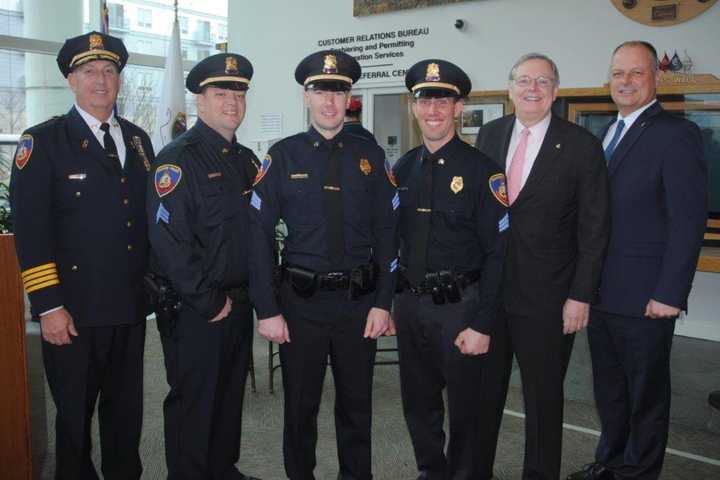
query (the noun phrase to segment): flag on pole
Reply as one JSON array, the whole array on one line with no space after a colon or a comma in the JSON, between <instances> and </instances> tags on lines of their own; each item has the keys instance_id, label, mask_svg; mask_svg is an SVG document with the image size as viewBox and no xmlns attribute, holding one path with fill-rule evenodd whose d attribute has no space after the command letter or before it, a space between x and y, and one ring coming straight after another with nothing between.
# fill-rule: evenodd
<instances>
[{"instance_id":1,"label":"flag on pole","mask_svg":"<svg viewBox=\"0 0 720 480\"><path fill-rule=\"evenodd\" d=\"M101 33L109 34L109 12L106 0L100 0L100 27Z\"/></svg>"},{"instance_id":2,"label":"flag on pole","mask_svg":"<svg viewBox=\"0 0 720 480\"><path fill-rule=\"evenodd\" d=\"M186 130L186 114L185 91L179 28L179 24L176 13L169 45L166 61L159 106L156 116L154 132L152 140L154 151L158 152L175 138Z\"/></svg>"}]
</instances>

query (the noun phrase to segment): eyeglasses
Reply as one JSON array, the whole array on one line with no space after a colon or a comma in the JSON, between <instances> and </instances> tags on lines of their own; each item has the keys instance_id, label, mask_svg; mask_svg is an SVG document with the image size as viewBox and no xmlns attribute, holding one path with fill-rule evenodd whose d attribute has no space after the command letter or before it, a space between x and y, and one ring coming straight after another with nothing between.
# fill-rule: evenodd
<instances>
[{"instance_id":1,"label":"eyeglasses","mask_svg":"<svg viewBox=\"0 0 720 480\"><path fill-rule=\"evenodd\" d=\"M437 109L447 109L454 103L454 99L450 97L440 97L438 98L420 98L416 99L416 103L419 108L424 109L429 109L434 104Z\"/></svg>"},{"instance_id":2,"label":"eyeglasses","mask_svg":"<svg viewBox=\"0 0 720 480\"><path fill-rule=\"evenodd\" d=\"M533 82L536 82L537 86L541 88L546 89L551 87L555 84L555 79L548 77L540 76L534 79L526 75L514 78L513 81L515 85L521 88L527 88L531 86Z\"/></svg>"}]
</instances>

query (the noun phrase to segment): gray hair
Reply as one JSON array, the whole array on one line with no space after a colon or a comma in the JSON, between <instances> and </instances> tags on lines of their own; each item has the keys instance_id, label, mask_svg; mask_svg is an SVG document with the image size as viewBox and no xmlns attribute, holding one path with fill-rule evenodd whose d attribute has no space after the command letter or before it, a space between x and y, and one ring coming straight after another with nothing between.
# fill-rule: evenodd
<instances>
[{"instance_id":1,"label":"gray hair","mask_svg":"<svg viewBox=\"0 0 720 480\"><path fill-rule=\"evenodd\" d=\"M638 47L643 48L647 51L651 58L653 63L654 71L657 71L659 67L659 61L658 57L657 52L653 45L646 41L634 40L624 42L617 46L613 51L611 58L611 62L612 64L612 59L615 55L621 48L628 47Z\"/></svg>"},{"instance_id":2,"label":"gray hair","mask_svg":"<svg viewBox=\"0 0 720 480\"><path fill-rule=\"evenodd\" d=\"M553 72L553 76L555 77L555 85L559 85L560 81L559 71L556 64L551 58L546 55L539 53L534 52L523 55L519 58L512 67L510 71L508 79L512 82L515 78L516 72L518 67L522 64L528 61L533 60L542 60L546 62L550 65Z\"/></svg>"}]
</instances>

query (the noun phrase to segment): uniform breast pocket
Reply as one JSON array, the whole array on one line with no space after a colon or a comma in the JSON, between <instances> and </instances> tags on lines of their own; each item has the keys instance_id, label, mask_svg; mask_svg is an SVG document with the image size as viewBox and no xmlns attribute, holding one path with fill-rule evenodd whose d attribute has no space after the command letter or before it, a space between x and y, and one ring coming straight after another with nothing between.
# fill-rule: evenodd
<instances>
[{"instance_id":1,"label":"uniform breast pocket","mask_svg":"<svg viewBox=\"0 0 720 480\"><path fill-rule=\"evenodd\" d=\"M93 198L91 194L93 187L90 182L89 176L83 172L73 172L63 174L57 181L56 190L58 198L57 204L59 209L63 211L75 211L80 209L84 205Z\"/></svg>"},{"instance_id":2,"label":"uniform breast pocket","mask_svg":"<svg viewBox=\"0 0 720 480\"><path fill-rule=\"evenodd\" d=\"M346 189L344 200L344 218L351 223L361 227L367 226L371 221L373 210L377 208L378 198L373 198L371 185L353 185Z\"/></svg>"},{"instance_id":3,"label":"uniform breast pocket","mask_svg":"<svg viewBox=\"0 0 720 480\"><path fill-rule=\"evenodd\" d=\"M471 224L472 220L473 206L470 202L470 195L464 195L450 198L446 197L437 199L434 206L434 214L443 216L450 225L458 227L467 226Z\"/></svg>"},{"instance_id":4,"label":"uniform breast pocket","mask_svg":"<svg viewBox=\"0 0 720 480\"><path fill-rule=\"evenodd\" d=\"M212 184L200 184L201 205L202 209L201 214L205 224L209 226L214 226L223 222L227 215L227 207L226 192L223 185L220 185L220 181Z\"/></svg>"},{"instance_id":5,"label":"uniform breast pocket","mask_svg":"<svg viewBox=\"0 0 720 480\"><path fill-rule=\"evenodd\" d=\"M313 225L318 225L324 221L324 199L320 189L311 185L293 185L285 192L282 211L282 216L286 222L290 224Z\"/></svg>"}]
</instances>

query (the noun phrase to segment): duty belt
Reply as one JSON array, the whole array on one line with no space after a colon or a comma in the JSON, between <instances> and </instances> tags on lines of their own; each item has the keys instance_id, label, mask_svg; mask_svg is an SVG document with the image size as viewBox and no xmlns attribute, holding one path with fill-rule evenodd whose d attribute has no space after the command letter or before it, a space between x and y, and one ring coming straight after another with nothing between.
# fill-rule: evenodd
<instances>
[{"instance_id":1,"label":"duty belt","mask_svg":"<svg viewBox=\"0 0 720 480\"><path fill-rule=\"evenodd\" d=\"M456 303L462 299L462 291L481 278L481 270L477 270L456 273L449 270L444 270L436 272L428 272L421 283L417 285L411 284L405 275L405 269L401 268L400 276L398 284L398 291L401 292L406 290L413 294L418 296L427 295L431 295L435 304Z\"/></svg>"},{"instance_id":2,"label":"duty belt","mask_svg":"<svg viewBox=\"0 0 720 480\"><path fill-rule=\"evenodd\" d=\"M357 267L350 271L318 272L295 265L285 264L282 268L282 279L290 283L296 293L305 298L312 296L317 290L332 291L347 290L351 300L375 290L375 269L372 264L362 265Z\"/></svg>"}]
</instances>

